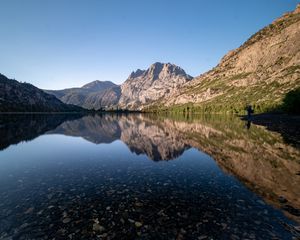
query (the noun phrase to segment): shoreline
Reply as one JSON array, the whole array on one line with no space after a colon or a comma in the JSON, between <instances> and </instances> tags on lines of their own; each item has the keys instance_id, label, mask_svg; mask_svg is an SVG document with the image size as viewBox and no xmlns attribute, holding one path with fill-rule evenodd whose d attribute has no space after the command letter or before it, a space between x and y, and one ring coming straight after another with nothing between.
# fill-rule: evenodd
<instances>
[{"instance_id":1,"label":"shoreline","mask_svg":"<svg viewBox=\"0 0 300 240\"><path fill-rule=\"evenodd\" d=\"M266 127L266 129L275 132L280 133L286 142L292 144L299 149L300 149L300 115L292 115L281 113L264 113L260 114L252 115L249 120L248 120L247 116L243 115L244 116L239 116L241 120L246 121L248 121L253 124Z\"/></svg>"}]
</instances>

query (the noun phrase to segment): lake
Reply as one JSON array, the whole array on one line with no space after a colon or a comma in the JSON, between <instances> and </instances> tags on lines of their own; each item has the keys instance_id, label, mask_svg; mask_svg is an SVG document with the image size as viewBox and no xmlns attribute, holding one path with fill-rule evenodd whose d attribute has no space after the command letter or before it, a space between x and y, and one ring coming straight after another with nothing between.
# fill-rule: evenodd
<instances>
[{"instance_id":1,"label":"lake","mask_svg":"<svg viewBox=\"0 0 300 240\"><path fill-rule=\"evenodd\" d=\"M298 147L285 141L279 133L268 131L263 127L244 122L233 116L198 116L182 115L168 116L144 114L129 114L125 115L109 114L88 115L62 114L0 115L0 239L201 239L299 239L300 207L300 152Z\"/></svg>"}]
</instances>

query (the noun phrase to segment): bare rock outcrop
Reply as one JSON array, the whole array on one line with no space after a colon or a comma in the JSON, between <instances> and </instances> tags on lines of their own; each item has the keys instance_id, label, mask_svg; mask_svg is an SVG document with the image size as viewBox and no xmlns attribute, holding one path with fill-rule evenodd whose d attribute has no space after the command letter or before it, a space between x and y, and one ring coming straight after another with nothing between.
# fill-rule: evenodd
<instances>
[{"instance_id":1,"label":"bare rock outcrop","mask_svg":"<svg viewBox=\"0 0 300 240\"><path fill-rule=\"evenodd\" d=\"M142 106L153 102L171 95L175 93L177 89L181 87L184 84L192 80L192 77L185 73L183 69L173 64L167 63L157 63L152 64L147 70L137 70L136 72L132 72L128 78L121 86L121 95L119 103L119 107L134 109L138 109L142 108Z\"/></svg>"}]
</instances>

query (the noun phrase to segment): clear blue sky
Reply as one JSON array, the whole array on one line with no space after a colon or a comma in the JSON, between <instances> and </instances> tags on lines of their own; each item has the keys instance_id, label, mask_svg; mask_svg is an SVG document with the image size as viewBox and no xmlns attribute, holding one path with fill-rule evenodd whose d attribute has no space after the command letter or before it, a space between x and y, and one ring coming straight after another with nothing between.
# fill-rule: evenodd
<instances>
[{"instance_id":1,"label":"clear blue sky","mask_svg":"<svg viewBox=\"0 0 300 240\"><path fill-rule=\"evenodd\" d=\"M182 67L189 75L196 76L208 70L217 64L222 56L230 50L239 46L254 33L287 11L294 10L298 0L188 0L70 0L0 0L0 72L11 78L32 83L38 87L49 89L58 89L82 85L93 80L109 80L119 84L125 81L130 72L138 68L145 69L151 64L157 61L174 63Z\"/></svg>"}]
</instances>

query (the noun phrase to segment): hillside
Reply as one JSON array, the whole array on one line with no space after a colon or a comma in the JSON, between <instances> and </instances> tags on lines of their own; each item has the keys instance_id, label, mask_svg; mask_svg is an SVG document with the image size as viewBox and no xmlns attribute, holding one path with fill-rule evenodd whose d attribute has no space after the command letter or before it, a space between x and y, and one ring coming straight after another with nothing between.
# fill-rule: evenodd
<instances>
[{"instance_id":1,"label":"hillside","mask_svg":"<svg viewBox=\"0 0 300 240\"><path fill-rule=\"evenodd\" d=\"M243 45L225 55L217 66L211 70L197 77L170 96L157 102L145 109L152 110L163 110L167 109L177 111L221 111L238 112L244 109L247 104L252 104L256 112L260 112L270 110L280 106L285 95L292 90L300 87L300 3L294 12L287 13L249 38Z\"/></svg>"},{"instance_id":2,"label":"hillside","mask_svg":"<svg viewBox=\"0 0 300 240\"><path fill-rule=\"evenodd\" d=\"M73 104L88 109L93 109L98 110L106 106L113 106L117 104L120 96L120 87L117 85L109 81L101 81L97 80L83 86L80 88L72 88L61 90L45 90L45 92L55 95L58 98L63 102L69 104Z\"/></svg>"},{"instance_id":3,"label":"hillside","mask_svg":"<svg viewBox=\"0 0 300 240\"><path fill-rule=\"evenodd\" d=\"M48 94L34 86L30 84L26 83L21 83L15 80L9 79L5 75L0 74L0 112L67 112L82 111L83 109L79 107L65 104L52 95Z\"/></svg>"}]
</instances>

